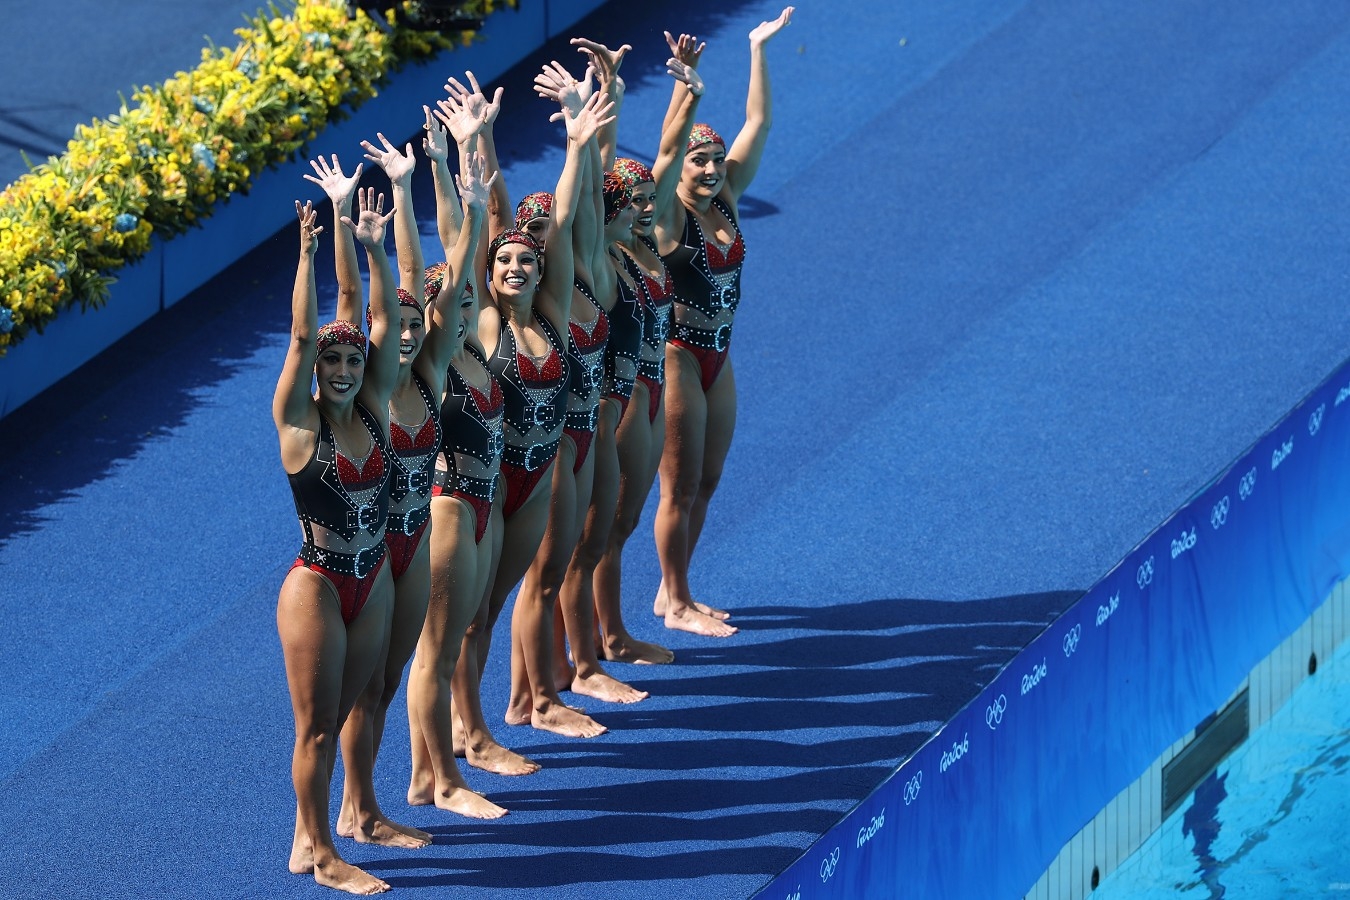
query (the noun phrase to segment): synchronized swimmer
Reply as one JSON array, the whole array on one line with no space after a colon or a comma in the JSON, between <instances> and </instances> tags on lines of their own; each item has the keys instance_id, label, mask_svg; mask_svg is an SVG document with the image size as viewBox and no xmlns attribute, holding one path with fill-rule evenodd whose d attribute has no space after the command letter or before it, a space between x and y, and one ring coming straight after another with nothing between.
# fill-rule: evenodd
<instances>
[{"instance_id":1,"label":"synchronized swimmer","mask_svg":"<svg viewBox=\"0 0 1350 900\"><path fill-rule=\"evenodd\" d=\"M304 540L278 596L277 621L295 722L292 774L298 806L289 869L356 895L388 891L390 884L342 860L333 836L413 850L431 843L431 835L390 820L376 800L374 772L387 712L406 671L412 773L406 801L486 820L508 812L470 787L456 760L500 775L530 775L540 765L499 743L487 725L480 690L495 625L511 596L511 692L503 721L581 739L604 734L605 725L562 700L562 690L624 705L648 696L606 671L604 663L666 664L675 660L669 648L633 637L624 622L620 589L623 556L654 481L661 480L654 539L662 574L653 609L668 628L721 639L737 633L729 612L696 601L689 583L690 563L733 437L737 402L730 347L745 251L737 205L758 169L773 116L765 44L791 21L791 7L750 31L750 75L744 123L730 144L695 116L706 86L696 70L705 46L690 35L667 35L672 97L652 164L614 154L625 85L619 72L627 51L577 37L584 75L552 62L535 78L536 93L556 103L567 141L563 169L552 191L530 193L513 207L499 170L494 131L503 91L487 97L472 74L446 82L447 97L424 109L422 150L433 176L443 260L426 266L413 209L414 147L364 141L365 158L389 180L389 194L359 186L365 162L346 175L337 156L312 160L312 177L331 202L338 297L336 320L319 327L315 265L323 227L312 203L296 203L300 240L288 350L272 406L283 462ZM335 830L328 817L331 781L339 745L346 777ZM368 298L362 290L357 245L364 251L370 274ZM392 222L396 264L383 248Z\"/></svg>"}]
</instances>

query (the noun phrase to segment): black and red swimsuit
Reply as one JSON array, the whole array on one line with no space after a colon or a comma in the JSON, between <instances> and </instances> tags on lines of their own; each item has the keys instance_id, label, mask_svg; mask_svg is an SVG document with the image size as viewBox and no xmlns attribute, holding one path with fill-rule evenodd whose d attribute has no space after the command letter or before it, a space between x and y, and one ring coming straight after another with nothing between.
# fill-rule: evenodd
<instances>
[{"instance_id":1,"label":"black and red swimsuit","mask_svg":"<svg viewBox=\"0 0 1350 900\"><path fill-rule=\"evenodd\" d=\"M574 280L575 288L595 307L596 317L589 322L581 323L574 316L569 323L570 337L567 350L567 356L570 373L567 410L565 418L565 433L572 439L577 449L573 472L579 472L586 459L594 436L608 343L610 339L610 317L596 300L590 287L578 278Z\"/></svg>"},{"instance_id":2,"label":"black and red swimsuit","mask_svg":"<svg viewBox=\"0 0 1350 900\"><path fill-rule=\"evenodd\" d=\"M664 388L665 366L665 345L669 334L674 294L673 279L650 238L640 237L661 264L662 269L659 281L644 269L631 254L624 253L625 266L641 291L644 309L641 353L637 365L637 379L647 386L649 398L649 421L654 423L659 411Z\"/></svg>"},{"instance_id":3,"label":"black and red swimsuit","mask_svg":"<svg viewBox=\"0 0 1350 900\"><path fill-rule=\"evenodd\" d=\"M480 543L485 535L496 490L496 474L499 470L503 444L503 421L505 406L501 388L488 370L486 361L476 347L469 343L464 349L481 366L488 381L487 393L469 383L453 364L449 367L447 388L441 410L444 435L434 481L433 496L447 495L461 499L475 511L475 542ZM480 474L472 474L467 470L471 464Z\"/></svg>"},{"instance_id":4,"label":"black and red swimsuit","mask_svg":"<svg viewBox=\"0 0 1350 900\"><path fill-rule=\"evenodd\" d=\"M744 258L744 243L742 234L729 206L719 198L713 198L712 203L735 229L735 238L725 251L706 237L695 215L686 210L686 222L679 246L663 258L675 283L674 320L668 340L692 353L699 360L703 390L709 391L725 364L731 339L734 314L740 302L740 281ZM720 317L726 319L711 329L707 323Z\"/></svg>"},{"instance_id":5,"label":"black and red swimsuit","mask_svg":"<svg viewBox=\"0 0 1350 900\"><path fill-rule=\"evenodd\" d=\"M442 441L441 416L430 389L422 378L413 371L412 378L424 403L425 413L422 424L409 427L390 417L390 442L394 452L390 459L394 467L390 498L392 507L408 507L389 512L385 538L391 556L392 574L396 581L406 572L421 541L429 520L429 506L437 453ZM410 496L416 498L405 504Z\"/></svg>"},{"instance_id":6,"label":"black and red swimsuit","mask_svg":"<svg viewBox=\"0 0 1350 900\"><path fill-rule=\"evenodd\" d=\"M358 403L354 408L371 438L371 451L364 460L347 458L338 450L330 424L320 413L320 427L313 453L303 469L288 476L296 511L306 537L292 568L304 565L329 581L339 598L343 620L350 625L363 609L388 550L382 536L388 516L392 467L385 461L393 455L382 428L369 412ZM369 544L354 552L323 547L316 539L314 526L337 535L348 545L364 533Z\"/></svg>"},{"instance_id":7,"label":"black and red swimsuit","mask_svg":"<svg viewBox=\"0 0 1350 900\"><path fill-rule=\"evenodd\" d=\"M568 369L564 358L565 346L557 332L547 320L535 312L534 317L550 344L548 354L536 360L522 351L509 323L503 322L500 339L487 364L500 388L504 403L504 421L509 427L504 432L504 444L501 457L501 471L506 480L505 516L510 517L528 500L556 455L567 404ZM526 444L525 437L537 426L548 428L549 439L542 443Z\"/></svg>"}]
</instances>

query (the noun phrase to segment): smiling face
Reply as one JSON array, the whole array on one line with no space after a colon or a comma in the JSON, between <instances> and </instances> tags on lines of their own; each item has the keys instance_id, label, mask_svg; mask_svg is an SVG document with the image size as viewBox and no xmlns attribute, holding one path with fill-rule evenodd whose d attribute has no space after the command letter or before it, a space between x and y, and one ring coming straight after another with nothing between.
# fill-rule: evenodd
<instances>
[{"instance_id":1,"label":"smiling face","mask_svg":"<svg viewBox=\"0 0 1350 900\"><path fill-rule=\"evenodd\" d=\"M716 196L725 180L726 174L726 151L723 145L716 143L706 143L695 147L686 153L683 163L680 182L681 192L692 199L710 198Z\"/></svg>"},{"instance_id":2,"label":"smiling face","mask_svg":"<svg viewBox=\"0 0 1350 900\"><path fill-rule=\"evenodd\" d=\"M419 353L425 338L424 318L421 312L405 304L400 304L399 308L400 360L400 365L410 365Z\"/></svg>"},{"instance_id":3,"label":"smiling face","mask_svg":"<svg viewBox=\"0 0 1350 900\"><path fill-rule=\"evenodd\" d=\"M631 206L634 216L634 221L632 227L633 234L641 236L650 236L652 232L654 211L655 187L654 182L642 182L633 186Z\"/></svg>"},{"instance_id":4,"label":"smiling face","mask_svg":"<svg viewBox=\"0 0 1350 900\"><path fill-rule=\"evenodd\" d=\"M359 348L349 344L335 343L322 350L315 361L315 373L320 399L336 405L352 402L362 385L366 360L365 355Z\"/></svg>"},{"instance_id":5,"label":"smiling face","mask_svg":"<svg viewBox=\"0 0 1350 900\"><path fill-rule=\"evenodd\" d=\"M467 285L460 297L458 309L457 324L457 337L458 345L462 346L463 342L471 327L477 312L477 306L472 288Z\"/></svg>"},{"instance_id":6,"label":"smiling face","mask_svg":"<svg viewBox=\"0 0 1350 900\"><path fill-rule=\"evenodd\" d=\"M498 297L506 300L532 295L537 287L541 272L541 260L535 250L521 243L505 242L496 248L491 261L492 266L491 281L494 292Z\"/></svg>"}]
</instances>

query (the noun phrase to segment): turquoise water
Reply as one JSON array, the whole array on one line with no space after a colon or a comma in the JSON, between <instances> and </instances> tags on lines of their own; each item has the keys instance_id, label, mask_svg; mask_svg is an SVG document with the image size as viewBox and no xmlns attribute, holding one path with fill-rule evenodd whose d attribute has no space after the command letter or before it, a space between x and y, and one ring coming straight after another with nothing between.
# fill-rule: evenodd
<instances>
[{"instance_id":1,"label":"turquoise water","mask_svg":"<svg viewBox=\"0 0 1350 900\"><path fill-rule=\"evenodd\" d=\"M1092 900L1137 900L1141 898L1221 898L1350 897L1350 643L1345 644L1297 689L1285 706L1235 750L1151 838L1093 891Z\"/></svg>"}]
</instances>

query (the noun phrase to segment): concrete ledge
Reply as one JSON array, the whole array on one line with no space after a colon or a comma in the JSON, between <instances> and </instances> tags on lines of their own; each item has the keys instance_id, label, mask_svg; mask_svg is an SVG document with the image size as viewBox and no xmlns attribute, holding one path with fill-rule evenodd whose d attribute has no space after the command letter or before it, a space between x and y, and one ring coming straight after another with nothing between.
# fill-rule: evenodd
<instances>
[{"instance_id":1,"label":"concrete ledge","mask_svg":"<svg viewBox=\"0 0 1350 900\"><path fill-rule=\"evenodd\" d=\"M236 195L219 204L203 227L167 241L156 240L147 258L118 272L106 307L86 314L68 310L52 321L41 335L31 334L0 359L0 417L7 415L86 363L156 313L180 301L295 219L290 201L306 192L302 176L310 171L307 158L300 158L259 174L247 195ZM504 9L490 16L474 45L445 52L426 62L408 64L374 97L343 121L329 125L314 143L314 148L341 147L350 155L358 144L394 122L419 122L423 104L440 98L445 77L472 69L484 84L493 81L539 47L604 4L604 0L522 0L519 10Z\"/></svg>"}]
</instances>

